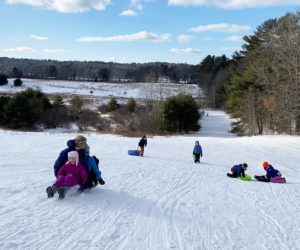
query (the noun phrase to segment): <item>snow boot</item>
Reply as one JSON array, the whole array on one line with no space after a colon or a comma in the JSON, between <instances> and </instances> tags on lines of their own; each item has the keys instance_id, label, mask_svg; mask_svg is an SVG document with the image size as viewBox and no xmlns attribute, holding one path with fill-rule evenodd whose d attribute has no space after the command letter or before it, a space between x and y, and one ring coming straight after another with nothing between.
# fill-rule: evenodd
<instances>
[{"instance_id":1,"label":"snow boot","mask_svg":"<svg viewBox=\"0 0 300 250\"><path fill-rule=\"evenodd\" d=\"M105 183L106 182L102 179L100 179L99 182L100 185L104 185Z\"/></svg>"},{"instance_id":2,"label":"snow boot","mask_svg":"<svg viewBox=\"0 0 300 250\"><path fill-rule=\"evenodd\" d=\"M235 174L233 174L227 173L227 176L231 178L236 178L239 177Z\"/></svg>"},{"instance_id":3,"label":"snow boot","mask_svg":"<svg viewBox=\"0 0 300 250\"><path fill-rule=\"evenodd\" d=\"M50 186L48 186L46 190L48 197L48 198L52 198L57 190L57 187L54 185Z\"/></svg>"},{"instance_id":4,"label":"snow boot","mask_svg":"<svg viewBox=\"0 0 300 250\"><path fill-rule=\"evenodd\" d=\"M58 189L59 198L62 199L64 198L68 189L68 187L67 186L63 186Z\"/></svg>"}]
</instances>

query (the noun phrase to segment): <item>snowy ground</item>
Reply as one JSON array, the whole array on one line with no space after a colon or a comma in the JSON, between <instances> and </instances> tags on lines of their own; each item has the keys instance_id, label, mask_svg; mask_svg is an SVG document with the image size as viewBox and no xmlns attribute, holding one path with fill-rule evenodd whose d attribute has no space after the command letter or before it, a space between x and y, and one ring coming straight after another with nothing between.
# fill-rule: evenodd
<instances>
[{"instance_id":1,"label":"snowy ground","mask_svg":"<svg viewBox=\"0 0 300 250\"><path fill-rule=\"evenodd\" d=\"M195 97L199 96L201 92L200 88L196 85L179 84L169 83L119 83L85 82L67 81L43 80L23 79L23 84L19 87L15 87L13 83L13 79L9 79L9 84L0 86L0 93L10 93L10 94L22 91L28 88L38 89L47 94L60 94L68 97L69 96L78 95L84 98L100 102L101 100L105 102L113 96L118 99L139 98L155 99L164 98L182 93L190 94Z\"/></svg>"},{"instance_id":2,"label":"snowy ground","mask_svg":"<svg viewBox=\"0 0 300 250\"><path fill-rule=\"evenodd\" d=\"M63 201L56 198L50 199L46 197L45 188L53 182L53 163L68 139L74 138L76 134L48 133L29 133L0 131L0 249L160 249L300 249L300 142L299 137L285 136L264 136L239 138L227 133L230 121L224 113L209 111L209 117L205 116L202 122L203 130L198 134L167 137L155 137L149 139L144 158L127 155L127 149L135 149L139 138L128 138L111 135L86 134L92 153L100 158L101 168L106 185L78 195L72 190ZM248 175L263 174L262 162L267 160L283 173L287 180L286 184L261 183L256 181L246 182L225 177L233 164L248 162ZM195 140L199 140L204 150L204 156L200 165L195 165L192 161L192 151Z\"/></svg>"}]
</instances>

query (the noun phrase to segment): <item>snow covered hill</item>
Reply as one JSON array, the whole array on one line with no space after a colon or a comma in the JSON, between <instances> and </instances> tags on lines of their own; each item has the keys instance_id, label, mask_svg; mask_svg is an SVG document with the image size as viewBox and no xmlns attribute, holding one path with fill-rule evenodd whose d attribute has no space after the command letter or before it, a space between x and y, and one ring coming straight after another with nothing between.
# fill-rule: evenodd
<instances>
[{"instance_id":1,"label":"snow covered hill","mask_svg":"<svg viewBox=\"0 0 300 250\"><path fill-rule=\"evenodd\" d=\"M39 133L0 131L0 249L156 249L300 249L300 137L284 136L263 136L238 138L228 133L230 120L223 112L209 111L209 116L204 116L201 132L191 135L149 138L144 158L127 155L127 149L136 149L139 138L128 138L110 135L86 134L92 153L100 158L101 168L106 185L78 195L75 189L71 190L63 201L56 198L48 199L44 189L54 181L53 172L53 164L60 151L66 146L66 141L77 136L72 134L37 132ZM255 181L246 182L225 177L234 163L248 162L248 175L263 174L262 161L268 161L285 175L287 184L262 183ZM200 165L195 165L192 160L192 151L195 140L199 140L204 152Z\"/></svg>"}]
</instances>

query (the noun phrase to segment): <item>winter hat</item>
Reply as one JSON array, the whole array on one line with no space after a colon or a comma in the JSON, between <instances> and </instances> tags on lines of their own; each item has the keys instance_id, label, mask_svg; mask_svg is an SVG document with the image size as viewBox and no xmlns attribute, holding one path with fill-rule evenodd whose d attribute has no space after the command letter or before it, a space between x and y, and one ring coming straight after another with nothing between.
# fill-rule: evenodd
<instances>
[{"instance_id":1,"label":"winter hat","mask_svg":"<svg viewBox=\"0 0 300 250\"><path fill-rule=\"evenodd\" d=\"M266 168L270 165L269 164L266 160L263 164L263 167Z\"/></svg>"},{"instance_id":2,"label":"winter hat","mask_svg":"<svg viewBox=\"0 0 300 250\"><path fill-rule=\"evenodd\" d=\"M85 145L87 140L84 136L78 135L75 139L75 146L80 147L86 146Z\"/></svg>"},{"instance_id":3,"label":"winter hat","mask_svg":"<svg viewBox=\"0 0 300 250\"><path fill-rule=\"evenodd\" d=\"M68 159L73 158L77 159L76 160L76 167L78 164L79 160L79 156L77 151L71 151L69 152L68 153Z\"/></svg>"},{"instance_id":4,"label":"winter hat","mask_svg":"<svg viewBox=\"0 0 300 250\"><path fill-rule=\"evenodd\" d=\"M199 144L199 141L196 141L195 144Z\"/></svg>"},{"instance_id":5,"label":"winter hat","mask_svg":"<svg viewBox=\"0 0 300 250\"><path fill-rule=\"evenodd\" d=\"M243 163L243 167L247 168L248 167L247 163Z\"/></svg>"}]
</instances>

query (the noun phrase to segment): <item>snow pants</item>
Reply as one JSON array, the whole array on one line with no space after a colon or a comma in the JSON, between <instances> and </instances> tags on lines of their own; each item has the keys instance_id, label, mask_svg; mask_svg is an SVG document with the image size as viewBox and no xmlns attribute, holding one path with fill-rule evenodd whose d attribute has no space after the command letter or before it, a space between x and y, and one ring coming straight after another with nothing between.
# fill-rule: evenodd
<instances>
[{"instance_id":1,"label":"snow pants","mask_svg":"<svg viewBox=\"0 0 300 250\"><path fill-rule=\"evenodd\" d=\"M140 152L140 156L143 156L144 154L144 147L141 147L140 145L140 150L141 148Z\"/></svg>"},{"instance_id":2,"label":"snow pants","mask_svg":"<svg viewBox=\"0 0 300 250\"><path fill-rule=\"evenodd\" d=\"M254 176L255 179L261 182L270 182L270 180L269 180L264 176Z\"/></svg>"},{"instance_id":3,"label":"snow pants","mask_svg":"<svg viewBox=\"0 0 300 250\"><path fill-rule=\"evenodd\" d=\"M72 175L67 175L65 176L58 176L58 178L57 178L55 183L53 184L58 188L60 188L62 186L66 186L71 187L79 184L79 181L77 177Z\"/></svg>"},{"instance_id":4,"label":"snow pants","mask_svg":"<svg viewBox=\"0 0 300 250\"><path fill-rule=\"evenodd\" d=\"M227 173L227 176L231 178L237 178L238 177L237 173L234 173L230 174L232 173Z\"/></svg>"},{"instance_id":5,"label":"snow pants","mask_svg":"<svg viewBox=\"0 0 300 250\"><path fill-rule=\"evenodd\" d=\"M88 160L88 174L90 174L91 170L93 170L98 180L101 180L102 179L100 170L99 169L97 165L94 157L89 157Z\"/></svg>"},{"instance_id":6,"label":"snow pants","mask_svg":"<svg viewBox=\"0 0 300 250\"><path fill-rule=\"evenodd\" d=\"M196 163L200 163L200 154L198 154L194 153L195 157L194 163L195 162Z\"/></svg>"}]
</instances>

